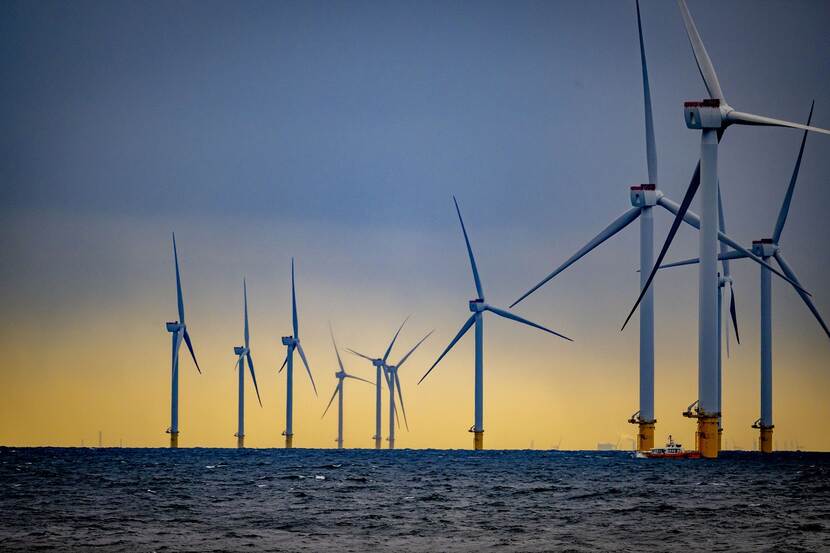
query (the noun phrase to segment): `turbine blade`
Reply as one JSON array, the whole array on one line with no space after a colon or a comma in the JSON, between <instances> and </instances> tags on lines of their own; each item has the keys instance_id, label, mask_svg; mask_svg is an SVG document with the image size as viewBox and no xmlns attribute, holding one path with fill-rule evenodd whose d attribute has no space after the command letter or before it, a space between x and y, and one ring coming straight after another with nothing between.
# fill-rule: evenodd
<instances>
[{"instance_id":1,"label":"turbine blade","mask_svg":"<svg viewBox=\"0 0 830 553\"><path fill-rule=\"evenodd\" d=\"M286 356L283 363L279 369L277 374L281 373L286 366L287 364L288 358L290 354L290 349Z\"/></svg>"},{"instance_id":2,"label":"turbine blade","mask_svg":"<svg viewBox=\"0 0 830 553\"><path fill-rule=\"evenodd\" d=\"M299 341L297 341L297 349L300 355L302 361L307 371L309 377L311 381L315 395L317 397L317 392L315 383L306 357L301 345Z\"/></svg>"},{"instance_id":3,"label":"turbine blade","mask_svg":"<svg viewBox=\"0 0 830 553\"><path fill-rule=\"evenodd\" d=\"M798 287L802 292L811 295L797 283L793 281L780 271L742 246L719 230L718 235L718 240L723 243L744 254L744 257L748 258L770 270L779 277L787 281L793 286ZM700 230L700 219L698 215L691 211L687 211L683 216L683 221L696 229ZM658 200L659 204L671 212L679 214L679 207L665 196Z\"/></svg>"},{"instance_id":4,"label":"turbine blade","mask_svg":"<svg viewBox=\"0 0 830 553\"><path fill-rule=\"evenodd\" d=\"M252 379L260 406L262 407L261 399L255 374L254 365L252 359L251 353L248 351L246 355L249 368Z\"/></svg>"},{"instance_id":5,"label":"turbine blade","mask_svg":"<svg viewBox=\"0 0 830 553\"><path fill-rule=\"evenodd\" d=\"M345 374L344 378L349 378L364 382L371 385L375 385L376 384L372 382L363 378L359 377L349 374Z\"/></svg>"},{"instance_id":6,"label":"turbine blade","mask_svg":"<svg viewBox=\"0 0 830 553\"><path fill-rule=\"evenodd\" d=\"M479 274L474 256L463 219L461 215L459 205L454 195L453 199L462 229L469 257L475 283L476 291L479 299L484 299L484 296Z\"/></svg>"},{"instance_id":7,"label":"turbine blade","mask_svg":"<svg viewBox=\"0 0 830 553\"><path fill-rule=\"evenodd\" d=\"M389 345L382 358L383 364L385 364L392 349L396 341L399 334L410 316L407 316L395 334Z\"/></svg>"},{"instance_id":8,"label":"turbine blade","mask_svg":"<svg viewBox=\"0 0 830 553\"><path fill-rule=\"evenodd\" d=\"M700 183L700 162L698 162L688 188L670 229L660 253L648 278L643 286L639 295L634 305L625 320L621 328L621 332L626 326L643 299L667 253L683 219L683 217L688 209L696 193ZM722 133L719 132L718 139Z\"/></svg>"},{"instance_id":9,"label":"turbine blade","mask_svg":"<svg viewBox=\"0 0 830 553\"><path fill-rule=\"evenodd\" d=\"M692 47L694 56L708 93L709 97L713 99L718 99L725 103L725 99L712 63L707 52L690 13L684 0L678 0L678 3L690 43Z\"/></svg>"},{"instance_id":10,"label":"turbine blade","mask_svg":"<svg viewBox=\"0 0 830 553\"><path fill-rule=\"evenodd\" d=\"M799 172L808 132L805 130L803 134L798 154L788 188L778 216L772 238L776 244L779 242L787 217ZM811 121L815 102L813 100L807 121L808 126Z\"/></svg>"},{"instance_id":11,"label":"turbine blade","mask_svg":"<svg viewBox=\"0 0 830 553\"><path fill-rule=\"evenodd\" d=\"M340 390L341 384L342 386L342 381L339 381L332 395L330 400L327 405L321 417L321 419L323 418L329 409L333 402L337 394Z\"/></svg>"},{"instance_id":12,"label":"turbine blade","mask_svg":"<svg viewBox=\"0 0 830 553\"><path fill-rule=\"evenodd\" d=\"M549 329L543 326L523 318L513 313L488 305L485 309L502 317L527 325L541 330L569 341L574 341L566 336Z\"/></svg>"},{"instance_id":13,"label":"turbine blade","mask_svg":"<svg viewBox=\"0 0 830 553\"><path fill-rule=\"evenodd\" d=\"M397 376L397 371L405 362L414 351L435 331L432 330L424 336L418 343L402 357L396 366L397 368L395 373Z\"/></svg>"},{"instance_id":14,"label":"turbine blade","mask_svg":"<svg viewBox=\"0 0 830 553\"><path fill-rule=\"evenodd\" d=\"M797 288L796 290L821 326L830 339L830 330L823 319L812 301L808 295L802 292L801 288ZM774 256L779 265L782 269L793 281L798 282L797 277L789 265L788 265L780 251L776 251Z\"/></svg>"},{"instance_id":15,"label":"turbine blade","mask_svg":"<svg viewBox=\"0 0 830 553\"><path fill-rule=\"evenodd\" d=\"M346 350L355 355L363 358L370 361L370 362L374 362L374 358L371 357L358 352L349 348Z\"/></svg>"},{"instance_id":16,"label":"turbine blade","mask_svg":"<svg viewBox=\"0 0 830 553\"><path fill-rule=\"evenodd\" d=\"M640 207L634 207L622 214L555 270L544 278L544 279L511 304L510 308L515 306L556 276L605 241L620 231L637 218L641 213Z\"/></svg>"},{"instance_id":17,"label":"turbine blade","mask_svg":"<svg viewBox=\"0 0 830 553\"><path fill-rule=\"evenodd\" d=\"M656 144L654 135L651 99L647 65L640 12L639 0L637 0L636 5L639 43L640 50L643 85L646 145L647 161L649 181L650 184L657 184L657 163Z\"/></svg>"},{"instance_id":18,"label":"turbine blade","mask_svg":"<svg viewBox=\"0 0 830 553\"><path fill-rule=\"evenodd\" d=\"M244 344L246 349L249 348L249 330L248 314L247 293L246 281L243 277L243 285L244 307Z\"/></svg>"},{"instance_id":19,"label":"turbine blade","mask_svg":"<svg viewBox=\"0 0 830 553\"><path fill-rule=\"evenodd\" d=\"M419 384L425 379L452 348L464 335L473 325L475 321L475 314L473 314L464 324L456 335L426 373L421 378L418 383Z\"/></svg>"},{"instance_id":20,"label":"turbine blade","mask_svg":"<svg viewBox=\"0 0 830 553\"><path fill-rule=\"evenodd\" d=\"M720 184L718 181L718 205L719 229L721 233L726 234L727 230L726 229L724 211ZM730 266L727 258L722 258L723 275L726 277L730 277ZM724 255L728 252L726 244L719 240L720 255Z\"/></svg>"},{"instance_id":21,"label":"turbine blade","mask_svg":"<svg viewBox=\"0 0 830 553\"><path fill-rule=\"evenodd\" d=\"M684 260L665 264L658 267L661 269L676 267L699 263L699 258L691 258ZM724 254L718 254L718 260L735 259L741 259L746 257L745 253L738 251L728 251Z\"/></svg>"},{"instance_id":22,"label":"turbine blade","mask_svg":"<svg viewBox=\"0 0 830 553\"><path fill-rule=\"evenodd\" d=\"M737 343L740 344L740 340L738 326L736 309L735 294L730 282L730 305L729 309L735 333Z\"/></svg>"},{"instance_id":23,"label":"turbine blade","mask_svg":"<svg viewBox=\"0 0 830 553\"><path fill-rule=\"evenodd\" d=\"M293 335L295 339L299 339L298 332L298 319L297 312L296 295L295 286L294 263L294 259L292 256L291 265L291 284L292 306L292 317Z\"/></svg>"},{"instance_id":24,"label":"turbine blade","mask_svg":"<svg viewBox=\"0 0 830 553\"><path fill-rule=\"evenodd\" d=\"M176 239L175 238L175 233L173 233L173 240L174 260L177 291L177 306L179 319L179 323L183 325L185 324L185 319L183 301L183 297L177 251Z\"/></svg>"},{"instance_id":25,"label":"turbine blade","mask_svg":"<svg viewBox=\"0 0 830 553\"><path fill-rule=\"evenodd\" d=\"M183 334L184 340L190 353L198 372L201 374L201 371L197 360L195 354L190 336L186 328L185 327Z\"/></svg>"},{"instance_id":26,"label":"turbine blade","mask_svg":"<svg viewBox=\"0 0 830 553\"><path fill-rule=\"evenodd\" d=\"M330 334L331 336L337 359L340 370L345 373L345 370L339 352L333 332L332 327L330 322L329 324Z\"/></svg>"},{"instance_id":27,"label":"turbine blade","mask_svg":"<svg viewBox=\"0 0 830 553\"><path fill-rule=\"evenodd\" d=\"M729 123L738 124L760 126L771 126L798 129L830 135L830 130L791 122L743 112L731 111L726 114L726 119Z\"/></svg>"},{"instance_id":28,"label":"turbine blade","mask_svg":"<svg viewBox=\"0 0 830 553\"><path fill-rule=\"evenodd\" d=\"M403 397L402 398L401 384L398 376L397 369L393 376L395 380L397 391L400 402L401 409L407 431L409 430L406 412Z\"/></svg>"},{"instance_id":29,"label":"turbine blade","mask_svg":"<svg viewBox=\"0 0 830 553\"><path fill-rule=\"evenodd\" d=\"M730 326L728 323L724 325L725 329L725 336L726 354L727 358L730 358ZM719 314L722 321L723 315L722 310Z\"/></svg>"}]
</instances>

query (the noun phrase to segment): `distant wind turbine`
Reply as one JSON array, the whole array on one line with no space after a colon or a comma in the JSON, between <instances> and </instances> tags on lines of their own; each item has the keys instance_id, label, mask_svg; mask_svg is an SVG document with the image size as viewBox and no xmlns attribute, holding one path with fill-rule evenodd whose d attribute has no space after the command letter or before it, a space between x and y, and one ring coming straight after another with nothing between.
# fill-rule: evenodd
<instances>
[{"instance_id":1,"label":"distant wind turbine","mask_svg":"<svg viewBox=\"0 0 830 553\"><path fill-rule=\"evenodd\" d=\"M382 426L382 379L386 379L387 360L399 334L408 319L408 316L403 322L393 337L383 356L378 358L373 358L369 356L347 348L349 352L370 361L376 369L376 401L375 424L375 434L373 438L375 442L375 449L381 449L382 435L381 424Z\"/></svg>"},{"instance_id":2,"label":"distant wind turbine","mask_svg":"<svg viewBox=\"0 0 830 553\"><path fill-rule=\"evenodd\" d=\"M703 457L714 458L718 453L717 369L718 341L718 291L719 283L717 267L718 253L718 145L727 127L734 124L786 127L830 134L829 130L737 111L726 102L713 65L684 0L677 0L696 62L709 98L684 104L684 118L688 128L701 130L700 160L662 249L631 311L623 325L623 329L640 304L661 264L698 189L702 189L701 231L699 237L699 332L698 406L696 411L698 444ZM782 273L752 253L751 258L787 280L802 293L807 294L796 280Z\"/></svg>"},{"instance_id":3,"label":"distant wind turbine","mask_svg":"<svg viewBox=\"0 0 830 553\"><path fill-rule=\"evenodd\" d=\"M238 429L235 435L237 438L237 446L240 448L244 447L244 379L246 360L256 392L258 401L261 408L262 405L255 374L253 362L250 349L249 336L248 306L247 299L247 288L245 279L243 279L244 315L244 346L238 346L234 347L234 352L238 357L235 368L238 370Z\"/></svg>"},{"instance_id":4,"label":"distant wind turbine","mask_svg":"<svg viewBox=\"0 0 830 553\"><path fill-rule=\"evenodd\" d=\"M397 364L393 365L385 365L386 369L386 378L390 396L389 405L389 449L394 449L395 439L395 426L397 414L395 395L396 391L400 402L401 409L404 419L405 425L408 431L408 425L400 380L398 374L398 370L417 348L434 332L430 331L410 350L403 356Z\"/></svg>"},{"instance_id":5,"label":"distant wind turbine","mask_svg":"<svg viewBox=\"0 0 830 553\"><path fill-rule=\"evenodd\" d=\"M287 367L286 388L286 426L283 434L285 437L285 447L289 448L293 447L293 358L294 350L297 350L304 365L312 385L315 396L317 396L316 386L305 354L301 345L299 337L295 283L294 266L294 260L292 257L291 264L291 282L292 316L293 336L282 336L282 344L286 346L287 350L287 354L284 362L279 371L280 372Z\"/></svg>"},{"instance_id":6,"label":"distant wind turbine","mask_svg":"<svg viewBox=\"0 0 830 553\"><path fill-rule=\"evenodd\" d=\"M330 325L330 331L332 342L336 354L339 370L334 374L338 382L327 406L321 418L325 416L336 396L338 397L338 433L336 442L338 449L343 449L343 413L344 391L344 380L349 378L372 384L369 380L348 374L345 370L339 352L333 332Z\"/></svg>"},{"instance_id":7,"label":"distant wind turbine","mask_svg":"<svg viewBox=\"0 0 830 553\"><path fill-rule=\"evenodd\" d=\"M183 299L183 295L179 267L175 235L173 232L173 247L177 294L178 321L166 322L166 328L172 337L172 364L171 423L166 432L170 434L170 447L175 449L178 445L179 426L178 421L178 406L179 350L183 339L187 346L198 372L202 374L196 358L191 339L186 326Z\"/></svg>"},{"instance_id":8,"label":"distant wind turbine","mask_svg":"<svg viewBox=\"0 0 830 553\"><path fill-rule=\"evenodd\" d=\"M464 237L475 284L477 295L476 299L469 301L469 308L472 314L446 348L419 381L419 384L425 379L452 348L471 328L475 325L475 375L474 396L475 400L474 423L470 431L474 433L474 449L479 450L483 448L483 313L489 311L500 316L544 331L572 342L570 338L504 310L485 303L483 290L474 256L457 201L454 196L453 199Z\"/></svg>"}]
</instances>

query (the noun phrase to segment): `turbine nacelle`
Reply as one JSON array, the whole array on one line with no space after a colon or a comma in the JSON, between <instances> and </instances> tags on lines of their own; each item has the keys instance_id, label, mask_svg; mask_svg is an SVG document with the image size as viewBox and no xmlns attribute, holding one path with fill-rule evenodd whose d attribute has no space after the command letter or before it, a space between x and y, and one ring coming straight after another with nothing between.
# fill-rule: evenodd
<instances>
[{"instance_id":1,"label":"turbine nacelle","mask_svg":"<svg viewBox=\"0 0 830 553\"><path fill-rule=\"evenodd\" d=\"M295 340L293 336L285 336L281 338L282 344L286 346L292 346L296 345L297 341Z\"/></svg>"},{"instance_id":2,"label":"turbine nacelle","mask_svg":"<svg viewBox=\"0 0 830 553\"><path fill-rule=\"evenodd\" d=\"M655 184L642 184L630 187L630 200L633 207L651 207L656 205L658 201L663 195L661 191L657 189Z\"/></svg>"},{"instance_id":3,"label":"turbine nacelle","mask_svg":"<svg viewBox=\"0 0 830 553\"><path fill-rule=\"evenodd\" d=\"M471 312L478 313L484 312L488 307L486 303L485 304L483 299L469 300L469 308Z\"/></svg>"},{"instance_id":4,"label":"turbine nacelle","mask_svg":"<svg viewBox=\"0 0 830 553\"><path fill-rule=\"evenodd\" d=\"M235 354L240 356L244 355L248 353L248 350L243 346L235 346L234 348L234 352Z\"/></svg>"},{"instance_id":5,"label":"turbine nacelle","mask_svg":"<svg viewBox=\"0 0 830 553\"><path fill-rule=\"evenodd\" d=\"M756 256L764 258L773 256L779 249L777 244L771 239L762 239L752 241L752 251Z\"/></svg>"},{"instance_id":6,"label":"turbine nacelle","mask_svg":"<svg viewBox=\"0 0 830 553\"><path fill-rule=\"evenodd\" d=\"M166 324L166 328L168 332L175 333L185 328L185 325L181 324L177 321L173 321L175 322L167 322Z\"/></svg>"},{"instance_id":7,"label":"turbine nacelle","mask_svg":"<svg viewBox=\"0 0 830 553\"><path fill-rule=\"evenodd\" d=\"M718 99L705 99L701 101L690 101L684 102L684 117L686 124L689 129L722 129L730 123L728 116L729 112L733 110L726 104Z\"/></svg>"}]
</instances>

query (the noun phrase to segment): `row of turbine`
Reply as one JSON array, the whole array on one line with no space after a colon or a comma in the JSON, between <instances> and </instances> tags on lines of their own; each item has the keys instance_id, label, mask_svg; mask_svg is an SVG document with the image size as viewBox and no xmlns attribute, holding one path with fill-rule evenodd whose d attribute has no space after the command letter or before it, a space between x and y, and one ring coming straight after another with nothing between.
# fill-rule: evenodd
<instances>
[{"instance_id":1,"label":"row of turbine","mask_svg":"<svg viewBox=\"0 0 830 553\"><path fill-rule=\"evenodd\" d=\"M778 245L793 196L808 131L830 134L827 130L810 126L813 109L804 125L736 111L726 103L713 66L684 0L678 0L681 16L709 98L683 104L686 127L702 131L701 156L681 204L671 201L657 186L657 156L652 117L650 88L639 3L636 8L643 87L648 183L629 188L632 207L605 228L577 252L513 303L511 308L639 217L640 221L640 295L623 325L623 330L639 306L640 310L639 371L639 409L628 421L639 426L637 449L650 449L654 444L654 297L651 284L659 268L699 263L699 358L697 398L683 415L697 419L696 446L706 458L718 456L722 429L722 334L723 294L728 284L730 296L729 313L738 340L737 314L729 260L750 259L761 267L761 415L753 426L760 429L762 451L772 450L771 274L775 274L794 288L830 338L830 332L810 297L783 256ZM755 241L749 249L727 236L717 171L717 147L727 126L733 124L786 127L804 130L795 167L771 238ZM565 336L507 311L485 303L482 285L469 237L457 202L454 198L473 276L477 297L468 303L471 315L419 382L423 381L466 333L475 327L474 423L472 429L475 449L483 448L483 314L487 311L568 340ZM380 447L382 381L386 382L390 398L390 448L394 443L394 430L397 410L394 397L397 392L406 424L406 417L397 369L429 335L425 336L397 365L387 364L388 357L400 331L399 329L383 356L375 358L349 350L372 362L376 369L376 447ZM174 239L179 321L166 324L173 337L173 394L170 432L173 446L178 442L178 352L183 339L196 363L196 359L184 321L182 294ZM293 335L281 339L288 350L283 368L287 366L286 445L290 447L293 434L292 417L293 351L297 349L314 387L313 378L298 337L297 312L292 259L292 309ZM666 254L682 222L699 230L699 258L663 265ZM670 231L655 262L653 252L653 211L658 205L675 216ZM246 298L245 303L245 345L235 348L240 370L240 423L238 436L243 439L243 372L246 359L256 388L256 383L249 349ZM339 396L338 444L342 446L343 381L351 376L345 372L332 332L332 337L339 366L338 383L327 407ZM699 187L703 192L701 217L690 211L690 205ZM726 328L727 355L729 350L729 324ZM774 258L780 270L770 263Z\"/></svg>"},{"instance_id":2,"label":"row of turbine","mask_svg":"<svg viewBox=\"0 0 830 553\"><path fill-rule=\"evenodd\" d=\"M394 365L387 363L390 353L406 321L406 319L394 336L382 358L375 359L350 349L353 354L369 360L377 367L376 396L376 430L374 438L376 447L381 448L381 377L386 383L390 393L389 410L389 447L394 448L396 421L399 425L395 397L396 389L405 423L408 428L399 377L397 373L398 369L432 332L426 335ZM166 328L172 335L172 350L171 423L166 432L170 435L170 447L177 447L179 431L178 418L178 384L179 352L182 342L186 344L197 370L201 375L201 370L185 323L184 304L175 234L173 234L173 249L176 280L177 304L179 320L166 323ZM282 344L287 347L286 357L278 372L286 371L286 424L283 433L286 447L291 448L293 444L293 382L294 350L298 353L311 383L315 396L318 391L305 353L300 342L296 295L294 263L292 258L291 267L291 302L293 335L282 337ZM238 447L244 447L245 428L244 424L245 386L246 364L260 405L262 407L250 345L250 336L246 280L243 278L243 335L244 345L232 348L237 358L234 369L238 371L238 422L236 435ZM340 449L343 445L343 413L344 379L352 379L372 384L368 380L346 373L333 332L330 325L330 332L339 370L334 374L338 382L323 415L327 413L335 398L339 396L338 407L338 431L337 444Z\"/></svg>"}]
</instances>

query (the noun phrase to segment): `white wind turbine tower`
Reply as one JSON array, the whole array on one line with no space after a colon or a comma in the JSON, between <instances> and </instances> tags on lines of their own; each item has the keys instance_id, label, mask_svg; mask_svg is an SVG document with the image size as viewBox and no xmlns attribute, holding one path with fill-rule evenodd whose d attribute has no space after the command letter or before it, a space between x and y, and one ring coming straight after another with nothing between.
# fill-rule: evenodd
<instances>
[{"instance_id":1,"label":"white wind turbine tower","mask_svg":"<svg viewBox=\"0 0 830 553\"><path fill-rule=\"evenodd\" d=\"M349 378L372 384L371 382L362 378L348 374L345 370L339 352L332 330L330 325L330 332L337 359L339 370L334 374L338 381L333 394L321 418L325 416L336 395L338 398L338 433L336 442L338 449L343 449L343 413L344 391L344 380Z\"/></svg>"},{"instance_id":2,"label":"white wind turbine tower","mask_svg":"<svg viewBox=\"0 0 830 553\"><path fill-rule=\"evenodd\" d=\"M286 387L286 426L283 434L285 437L285 447L289 448L293 447L293 356L295 349L297 350L304 365L312 385L315 396L317 396L316 386L313 379L306 356L302 348L299 337L294 270L294 260L292 257L291 266L291 286L292 308L292 320L293 336L282 336L282 344L286 346L287 350L287 354L284 362L279 371L280 372L287 367Z\"/></svg>"},{"instance_id":3,"label":"white wind turbine tower","mask_svg":"<svg viewBox=\"0 0 830 553\"><path fill-rule=\"evenodd\" d=\"M234 352L238 357L235 367L238 371L238 429L235 435L237 438L237 448L244 448L244 438L245 434L244 427L244 379L246 360L257 396L258 401L261 408L262 405L255 374L253 362L250 350L247 293L247 288L245 279L243 279L244 317L244 346L238 346L234 347Z\"/></svg>"},{"instance_id":4,"label":"white wind turbine tower","mask_svg":"<svg viewBox=\"0 0 830 553\"><path fill-rule=\"evenodd\" d=\"M166 328L172 337L172 348L171 423L166 432L170 434L170 448L178 447L179 426L178 421L178 387L179 351L182 341L184 341L190 353L198 372L202 374L196 358L191 339L186 327L184 310L183 297L178 260L175 235L173 232L173 246L177 293L177 305L179 320L166 323Z\"/></svg>"},{"instance_id":5,"label":"white wind turbine tower","mask_svg":"<svg viewBox=\"0 0 830 553\"><path fill-rule=\"evenodd\" d=\"M680 207L657 188L657 156L653 125L649 79L640 17L639 2L637 2L637 19L643 86L646 148L649 183L630 187L630 201L633 207L617 218L566 261L520 297L510 307L515 306L601 244L618 233L639 217L640 221L640 275L642 286L653 263L653 206L660 206L675 215ZM654 407L654 305L653 290L649 289L643 299L640 311L639 371L639 410L630 417L629 422L638 425L637 450L647 451L654 447L655 416ZM693 212L685 213L684 222L699 229L699 219ZM721 232L718 236L722 243L739 247L736 242Z\"/></svg>"},{"instance_id":6,"label":"white wind turbine tower","mask_svg":"<svg viewBox=\"0 0 830 553\"><path fill-rule=\"evenodd\" d=\"M403 322L393 337L383 356L379 358L374 358L358 352L352 349L348 349L348 351L371 362L376 370L376 383L375 381L376 393L375 434L373 437L375 444L375 449L381 449L382 435L381 424L382 426L382 380L386 375L386 363L395 342L403 327L408 319L408 316Z\"/></svg>"},{"instance_id":7,"label":"white wind turbine tower","mask_svg":"<svg viewBox=\"0 0 830 553\"><path fill-rule=\"evenodd\" d=\"M695 58L709 97L702 101L684 102L684 115L687 128L701 130L700 161L656 262L623 326L623 329L643 299L676 234L677 230L699 187L702 189L702 207L701 230L699 234L699 340L698 400L696 413L697 425L696 441L702 456L709 458L718 457L717 423L719 416L717 409L717 358L719 346L717 333L718 321L718 289L719 283L717 271L718 245L718 176L717 171L718 145L726 128L731 124L786 127L830 134L828 130L737 111L726 102L713 66L684 1L677 0ZM785 278L802 293L807 294L792 278ZM763 262L765 267L779 274L769 263Z\"/></svg>"},{"instance_id":8,"label":"white wind turbine tower","mask_svg":"<svg viewBox=\"0 0 830 553\"><path fill-rule=\"evenodd\" d=\"M753 428L759 429L759 450L765 453L771 453L773 448L772 364L772 285L769 271L761 267L760 306L761 317L760 324L760 416L753 424ZM808 131L804 130L798 154L789 184L776 221L771 237L753 241L752 246L753 252L767 261L774 259L791 280L798 282L798 278L783 256L779 243L787 218L799 172ZM804 302L826 334L830 339L830 330L808 295L796 289ZM743 253L735 251L724 251L717 257L727 264L729 259L741 259L746 257ZM661 268L665 268L700 263L698 258L663 265ZM807 126L811 122L813 110L812 104L807 121Z\"/></svg>"},{"instance_id":9,"label":"white wind turbine tower","mask_svg":"<svg viewBox=\"0 0 830 553\"><path fill-rule=\"evenodd\" d=\"M544 331L569 341L572 339L509 312L485 303L483 290L474 256L457 201L453 198L464 237L474 279L477 295L476 299L469 301L469 308L472 314L462 326L457 334L426 373L419 379L419 384L423 381L460 339L468 332L471 327L475 326L475 346L474 423L470 430L474 435L474 449L479 450L483 448L483 315L486 310L500 316Z\"/></svg>"},{"instance_id":10,"label":"white wind turbine tower","mask_svg":"<svg viewBox=\"0 0 830 553\"><path fill-rule=\"evenodd\" d=\"M430 331L410 350L394 365L385 365L386 371L386 378L390 396L389 405L389 428L388 445L389 449L394 449L395 439L395 423L400 423L397 420L397 412L395 396L396 390L399 399L404 419L405 425L408 431L408 423L402 393L402 388L398 374L398 370L419 346L434 332Z\"/></svg>"}]
</instances>

